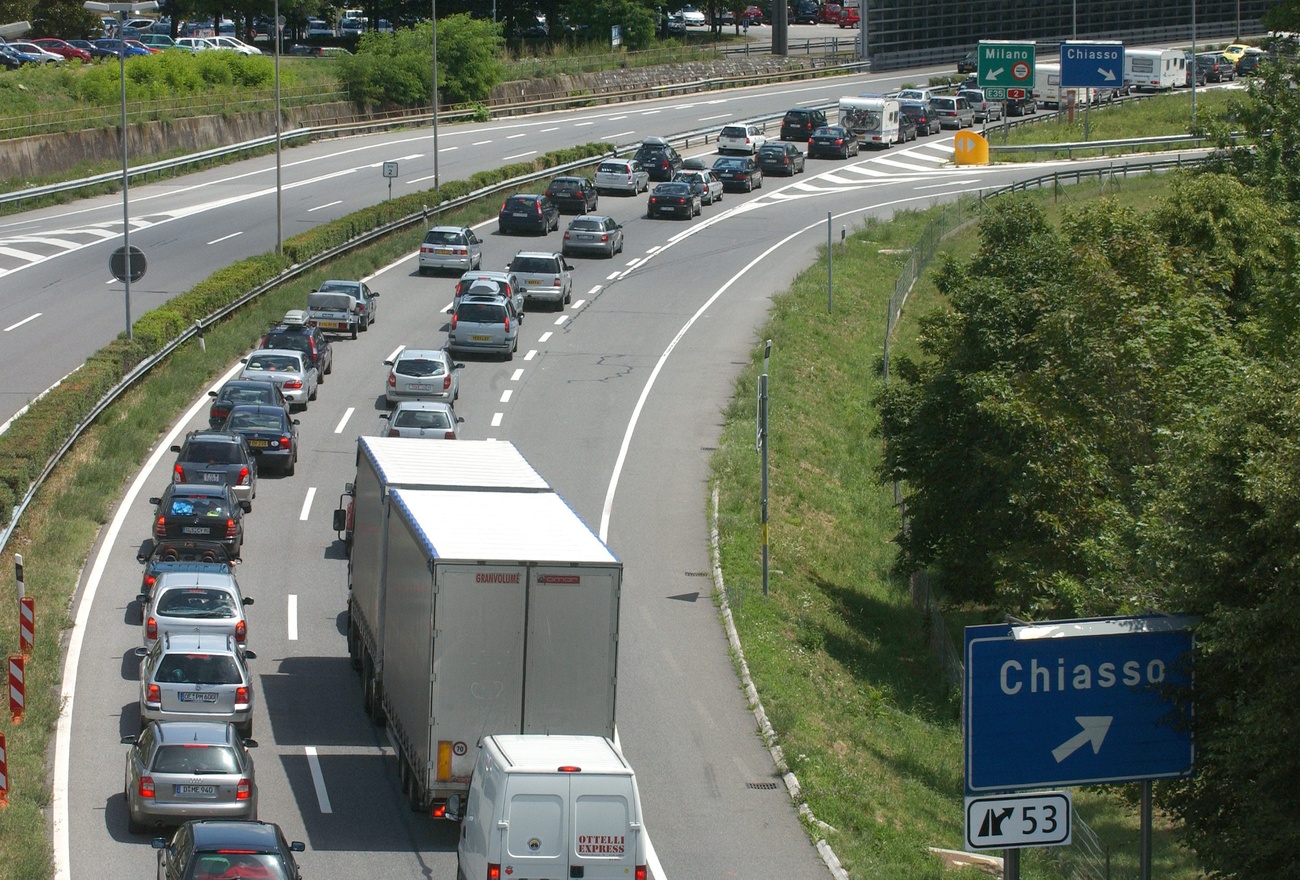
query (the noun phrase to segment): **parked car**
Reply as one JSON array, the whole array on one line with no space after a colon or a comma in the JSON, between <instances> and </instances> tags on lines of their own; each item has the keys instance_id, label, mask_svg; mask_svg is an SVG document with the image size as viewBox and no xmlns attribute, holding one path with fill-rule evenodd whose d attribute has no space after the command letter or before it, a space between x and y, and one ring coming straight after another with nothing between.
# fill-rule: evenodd
<instances>
[{"instance_id":1,"label":"parked car","mask_svg":"<svg viewBox=\"0 0 1300 880\"><path fill-rule=\"evenodd\" d=\"M215 48L207 38L194 36L184 36L176 38L175 43L176 47L192 52L209 51Z\"/></svg>"},{"instance_id":2,"label":"parked car","mask_svg":"<svg viewBox=\"0 0 1300 880\"><path fill-rule=\"evenodd\" d=\"M145 833L151 826L197 818L257 820L258 796L253 758L233 725L228 722L190 721L157 721L146 724L140 734L122 737L122 742L131 746L126 757L124 796L128 811L128 830L134 834Z\"/></svg>"},{"instance_id":3,"label":"parked car","mask_svg":"<svg viewBox=\"0 0 1300 880\"><path fill-rule=\"evenodd\" d=\"M718 176L725 188L749 192L762 186L763 176L762 171L752 157L722 157L716 160L712 169Z\"/></svg>"},{"instance_id":4,"label":"parked car","mask_svg":"<svg viewBox=\"0 0 1300 880\"><path fill-rule=\"evenodd\" d=\"M741 125L736 124L723 127L718 136L717 147L718 154L723 155L730 153L741 153L753 155L766 143L767 139L760 126L752 124Z\"/></svg>"},{"instance_id":5,"label":"parked car","mask_svg":"<svg viewBox=\"0 0 1300 880\"><path fill-rule=\"evenodd\" d=\"M448 334L447 348L452 351L465 351L484 352L501 355L505 361L511 360L517 348L518 314L509 300L497 297L473 296L468 294L460 298L453 311Z\"/></svg>"},{"instance_id":6,"label":"parked car","mask_svg":"<svg viewBox=\"0 0 1300 880\"><path fill-rule=\"evenodd\" d=\"M278 406L288 413L290 405L284 397L279 385L271 381L234 379L227 381L218 391L209 391L209 396L213 399L209 411L209 427L214 429L221 428L234 406L241 404L257 404Z\"/></svg>"},{"instance_id":7,"label":"parked car","mask_svg":"<svg viewBox=\"0 0 1300 880\"><path fill-rule=\"evenodd\" d=\"M66 60L80 61L88 64L92 59L91 53L85 49L78 47L58 38L38 38L30 41L44 50L61 56Z\"/></svg>"},{"instance_id":8,"label":"parked car","mask_svg":"<svg viewBox=\"0 0 1300 880\"><path fill-rule=\"evenodd\" d=\"M701 203L699 194L689 184L682 182L667 182L657 185L648 197L647 217L654 219L664 215L683 217L688 220L701 214Z\"/></svg>"},{"instance_id":9,"label":"parked car","mask_svg":"<svg viewBox=\"0 0 1300 880\"><path fill-rule=\"evenodd\" d=\"M788 176L792 176L805 170L805 155L792 143L779 142L766 144L760 148L755 157L758 164L765 174L780 174Z\"/></svg>"},{"instance_id":10,"label":"parked car","mask_svg":"<svg viewBox=\"0 0 1300 880\"><path fill-rule=\"evenodd\" d=\"M232 409L223 427L225 431L242 437L254 455L260 468L267 465L276 466L285 477L294 475L299 451L299 421L290 417L284 407L254 404L240 404Z\"/></svg>"},{"instance_id":11,"label":"parked car","mask_svg":"<svg viewBox=\"0 0 1300 880\"><path fill-rule=\"evenodd\" d=\"M601 215L584 215L576 218L571 221L563 236L562 254L566 256L581 254L591 254L600 255L610 258L623 251L624 237L622 228L612 217Z\"/></svg>"},{"instance_id":12,"label":"parked car","mask_svg":"<svg viewBox=\"0 0 1300 880\"><path fill-rule=\"evenodd\" d=\"M411 348L402 346L395 355L384 361L384 365L390 368L385 384L385 399L388 404L394 404L404 400L427 400L451 403L459 397L459 372L465 365L453 362L445 349Z\"/></svg>"},{"instance_id":13,"label":"parked car","mask_svg":"<svg viewBox=\"0 0 1300 880\"><path fill-rule=\"evenodd\" d=\"M722 199L724 193L722 183L715 172L708 170L684 170L678 172L674 179L675 181L688 183L700 196L702 204L711 205Z\"/></svg>"},{"instance_id":14,"label":"parked car","mask_svg":"<svg viewBox=\"0 0 1300 880\"><path fill-rule=\"evenodd\" d=\"M252 453L241 437L218 430L209 429L189 432L182 443L171 446L171 451L178 454L173 466L172 481L179 484L227 485L242 504L247 503L250 508L257 490L257 465Z\"/></svg>"},{"instance_id":15,"label":"parked car","mask_svg":"<svg viewBox=\"0 0 1300 880\"><path fill-rule=\"evenodd\" d=\"M747 26L758 26L764 24L764 17L761 7L754 5L749 5L743 11L740 18L741 25Z\"/></svg>"},{"instance_id":16,"label":"parked car","mask_svg":"<svg viewBox=\"0 0 1300 880\"><path fill-rule=\"evenodd\" d=\"M818 24L820 17L819 5L815 0L797 0L790 7L788 18L788 23L795 24Z\"/></svg>"},{"instance_id":17,"label":"parked car","mask_svg":"<svg viewBox=\"0 0 1300 880\"><path fill-rule=\"evenodd\" d=\"M11 49L30 57L38 64L61 64L68 59L62 54L50 51L33 41L12 41L7 44Z\"/></svg>"},{"instance_id":18,"label":"parked car","mask_svg":"<svg viewBox=\"0 0 1300 880\"><path fill-rule=\"evenodd\" d=\"M189 634L208 634L233 637L238 648L246 649L248 628L245 607L254 603L253 597L243 596L233 573L170 571L161 574L157 580L152 596L144 612L142 626L142 642L148 649L164 634L178 632Z\"/></svg>"},{"instance_id":19,"label":"parked car","mask_svg":"<svg viewBox=\"0 0 1300 880\"><path fill-rule=\"evenodd\" d=\"M837 23L839 28L851 28L858 27L860 23L860 16L858 8L854 7L846 7L841 10Z\"/></svg>"},{"instance_id":20,"label":"parked car","mask_svg":"<svg viewBox=\"0 0 1300 880\"><path fill-rule=\"evenodd\" d=\"M279 827L271 823L257 822L191 820L177 830L170 840L155 838L151 843L158 852L158 878L268 878L272 880L299 880L301 875L293 853L305 851L304 843L297 841L288 841Z\"/></svg>"},{"instance_id":21,"label":"parked car","mask_svg":"<svg viewBox=\"0 0 1300 880\"><path fill-rule=\"evenodd\" d=\"M571 176L560 176L552 179L547 188L546 194L562 213L585 214L596 210L598 203L598 193L594 182L590 178Z\"/></svg>"},{"instance_id":22,"label":"parked car","mask_svg":"<svg viewBox=\"0 0 1300 880\"><path fill-rule=\"evenodd\" d=\"M665 140L659 137L649 137L644 139L633 157L648 174L649 180L662 181L670 181L676 172L682 167L683 161L679 153Z\"/></svg>"},{"instance_id":23,"label":"parked car","mask_svg":"<svg viewBox=\"0 0 1300 880\"><path fill-rule=\"evenodd\" d=\"M806 142L813 132L818 128L828 124L825 112L819 109L805 108L794 108L787 111L782 120L779 137L783 140Z\"/></svg>"},{"instance_id":24,"label":"parked car","mask_svg":"<svg viewBox=\"0 0 1300 880\"><path fill-rule=\"evenodd\" d=\"M422 276L436 270L457 270L462 272L482 267L482 242L473 230L464 226L435 226L427 231L421 245L418 260L418 271Z\"/></svg>"},{"instance_id":25,"label":"parked car","mask_svg":"<svg viewBox=\"0 0 1300 880\"><path fill-rule=\"evenodd\" d=\"M307 409L310 400L316 400L318 389L318 372L301 352L285 349L258 349L240 361L245 365L239 379L258 379L275 382L279 386L284 397L292 405Z\"/></svg>"},{"instance_id":26,"label":"parked car","mask_svg":"<svg viewBox=\"0 0 1300 880\"><path fill-rule=\"evenodd\" d=\"M95 46L110 53L114 57L119 57L125 54L125 58L147 56L153 53L142 46L134 46L117 39L105 38L92 41Z\"/></svg>"},{"instance_id":27,"label":"parked car","mask_svg":"<svg viewBox=\"0 0 1300 880\"><path fill-rule=\"evenodd\" d=\"M319 383L323 385L325 375L332 373L333 359L332 344L320 328L310 324L306 310L295 309L287 312L281 321L265 333L257 347L261 349L286 349L300 351L317 370Z\"/></svg>"},{"instance_id":28,"label":"parked car","mask_svg":"<svg viewBox=\"0 0 1300 880\"><path fill-rule=\"evenodd\" d=\"M940 132L941 128L937 115L929 108L928 104L914 101L900 102L900 124L904 115L913 121L917 136L927 136Z\"/></svg>"},{"instance_id":29,"label":"parked car","mask_svg":"<svg viewBox=\"0 0 1300 880\"><path fill-rule=\"evenodd\" d=\"M150 33L142 35L139 40L142 44L152 49L158 49L162 50L171 49L181 49L169 35L163 34Z\"/></svg>"},{"instance_id":30,"label":"parked car","mask_svg":"<svg viewBox=\"0 0 1300 880\"><path fill-rule=\"evenodd\" d=\"M464 420L456 415L450 403L435 401L413 401L399 401L392 412L380 413L379 418L388 424L383 436L394 437L458 440L458 427Z\"/></svg>"},{"instance_id":31,"label":"parked car","mask_svg":"<svg viewBox=\"0 0 1300 880\"><path fill-rule=\"evenodd\" d=\"M985 123L995 120L1001 121L1004 115L1002 106L1000 102L987 99L984 90L975 89L958 91L958 97L964 98L973 111L973 121L979 123Z\"/></svg>"},{"instance_id":32,"label":"parked car","mask_svg":"<svg viewBox=\"0 0 1300 880\"><path fill-rule=\"evenodd\" d=\"M846 159L851 155L855 156L859 154L859 144L855 135L846 128L839 126L825 126L816 130L810 138L807 156L813 158L823 156Z\"/></svg>"},{"instance_id":33,"label":"parked car","mask_svg":"<svg viewBox=\"0 0 1300 880\"><path fill-rule=\"evenodd\" d=\"M170 483L161 496L149 498L149 503L155 506L153 536L156 541L175 539L199 539L222 543L231 559L241 558L244 528L242 515L252 508L249 502L239 502L230 488L224 485Z\"/></svg>"},{"instance_id":34,"label":"parked car","mask_svg":"<svg viewBox=\"0 0 1300 880\"><path fill-rule=\"evenodd\" d=\"M522 283L522 291L526 301L535 300L548 303L556 310L560 310L571 301L573 281L572 267L562 253L539 251L519 251L505 268L506 272L515 275Z\"/></svg>"},{"instance_id":35,"label":"parked car","mask_svg":"<svg viewBox=\"0 0 1300 880\"><path fill-rule=\"evenodd\" d=\"M207 38L214 49L227 50L246 55L259 55L263 54L261 50L244 42L233 36L222 36L220 35Z\"/></svg>"},{"instance_id":36,"label":"parked car","mask_svg":"<svg viewBox=\"0 0 1300 880\"><path fill-rule=\"evenodd\" d=\"M498 232L502 234L511 234L521 232L543 235L559 227L559 211L554 202L544 194L516 194L506 198L498 214Z\"/></svg>"},{"instance_id":37,"label":"parked car","mask_svg":"<svg viewBox=\"0 0 1300 880\"><path fill-rule=\"evenodd\" d=\"M636 195L648 189L649 183L649 174L637 160L609 159L602 162L598 165L594 181L598 192L615 191Z\"/></svg>"},{"instance_id":38,"label":"parked car","mask_svg":"<svg viewBox=\"0 0 1300 880\"><path fill-rule=\"evenodd\" d=\"M825 3L820 6L819 19L821 23L837 24L843 8L841 4L837 3Z\"/></svg>"},{"instance_id":39,"label":"parked car","mask_svg":"<svg viewBox=\"0 0 1300 880\"><path fill-rule=\"evenodd\" d=\"M972 127L974 123L974 112L965 98L957 96L937 96L930 99L929 104L939 118L942 127L950 127L958 129Z\"/></svg>"}]
</instances>

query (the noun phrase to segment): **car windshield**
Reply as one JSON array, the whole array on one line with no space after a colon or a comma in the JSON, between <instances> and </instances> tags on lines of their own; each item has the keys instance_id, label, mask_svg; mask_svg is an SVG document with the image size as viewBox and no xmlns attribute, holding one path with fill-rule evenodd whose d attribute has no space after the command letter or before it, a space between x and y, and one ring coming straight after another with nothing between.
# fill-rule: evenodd
<instances>
[{"instance_id":1,"label":"car windshield","mask_svg":"<svg viewBox=\"0 0 1300 880\"><path fill-rule=\"evenodd\" d=\"M421 378L444 375L445 369L443 363L438 360L426 358L403 358L398 361L394 368L394 372L400 375Z\"/></svg>"},{"instance_id":2,"label":"car windshield","mask_svg":"<svg viewBox=\"0 0 1300 880\"><path fill-rule=\"evenodd\" d=\"M504 307L496 304L472 302L462 302L456 314L457 320L470 323L504 323L506 315Z\"/></svg>"},{"instance_id":3,"label":"car windshield","mask_svg":"<svg viewBox=\"0 0 1300 880\"><path fill-rule=\"evenodd\" d=\"M242 449L236 443L221 441L195 440L188 443L180 457L181 462L201 462L211 464L235 464L243 461Z\"/></svg>"},{"instance_id":4,"label":"car windshield","mask_svg":"<svg viewBox=\"0 0 1300 880\"><path fill-rule=\"evenodd\" d=\"M231 431L279 431L283 429L283 417L274 413L257 413L253 412L241 413L237 412L230 415L227 422L227 429Z\"/></svg>"},{"instance_id":5,"label":"car windshield","mask_svg":"<svg viewBox=\"0 0 1300 880\"><path fill-rule=\"evenodd\" d=\"M219 854L199 853L195 855L194 873L187 876L187 880L240 880L256 878L260 880L287 880L287 874L282 860L278 855L270 854L242 853L235 851L224 851Z\"/></svg>"},{"instance_id":6,"label":"car windshield","mask_svg":"<svg viewBox=\"0 0 1300 880\"><path fill-rule=\"evenodd\" d=\"M689 194L689 186L683 183L671 182L658 185L653 192L657 195L670 195L677 196Z\"/></svg>"},{"instance_id":7,"label":"car windshield","mask_svg":"<svg viewBox=\"0 0 1300 880\"><path fill-rule=\"evenodd\" d=\"M155 679L160 682L218 685L242 684L242 676L235 660L230 654L192 654L168 653L163 656L159 664Z\"/></svg>"},{"instance_id":8,"label":"car windshield","mask_svg":"<svg viewBox=\"0 0 1300 880\"><path fill-rule=\"evenodd\" d=\"M160 615L198 619L228 619L236 616L236 605L234 597L229 591L206 588L185 588L165 591L159 598L156 611Z\"/></svg>"},{"instance_id":9,"label":"car windshield","mask_svg":"<svg viewBox=\"0 0 1300 880\"><path fill-rule=\"evenodd\" d=\"M301 371L301 363L298 358L287 355L260 355L249 359L246 367L251 370L290 372Z\"/></svg>"},{"instance_id":10,"label":"car windshield","mask_svg":"<svg viewBox=\"0 0 1300 880\"><path fill-rule=\"evenodd\" d=\"M424 241L427 244L438 244L459 245L465 243L465 237L463 233L457 231L445 230L432 230L426 234Z\"/></svg>"},{"instance_id":11,"label":"car windshield","mask_svg":"<svg viewBox=\"0 0 1300 880\"><path fill-rule=\"evenodd\" d=\"M451 428L451 423L445 411L439 410L404 409L397 412L393 417L392 424L396 427L447 429Z\"/></svg>"},{"instance_id":12,"label":"car windshield","mask_svg":"<svg viewBox=\"0 0 1300 880\"><path fill-rule=\"evenodd\" d=\"M178 496L172 498L168 511L169 515L177 517L205 517L220 518L227 515L225 501L220 496Z\"/></svg>"},{"instance_id":13,"label":"car windshield","mask_svg":"<svg viewBox=\"0 0 1300 880\"><path fill-rule=\"evenodd\" d=\"M511 262L510 271L526 273L556 273L557 267L554 258L544 257L517 257Z\"/></svg>"},{"instance_id":14,"label":"car windshield","mask_svg":"<svg viewBox=\"0 0 1300 880\"><path fill-rule=\"evenodd\" d=\"M583 231L599 231L603 229L601 221L589 218L578 218L570 222L569 229Z\"/></svg>"},{"instance_id":15,"label":"car windshield","mask_svg":"<svg viewBox=\"0 0 1300 880\"><path fill-rule=\"evenodd\" d=\"M234 749L228 746L219 746L196 743L175 744L159 747L153 758L152 772L160 774L172 773L177 774L232 774L241 772L242 766Z\"/></svg>"}]
</instances>

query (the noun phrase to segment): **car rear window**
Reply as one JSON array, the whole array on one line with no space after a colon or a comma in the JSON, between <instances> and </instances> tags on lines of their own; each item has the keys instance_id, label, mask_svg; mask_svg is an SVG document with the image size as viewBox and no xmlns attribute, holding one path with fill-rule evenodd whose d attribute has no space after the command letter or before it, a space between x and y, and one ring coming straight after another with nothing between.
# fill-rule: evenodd
<instances>
[{"instance_id":1,"label":"car rear window","mask_svg":"<svg viewBox=\"0 0 1300 880\"><path fill-rule=\"evenodd\" d=\"M507 200L506 207L512 209L533 209L537 204L537 200L532 198L520 197L511 197Z\"/></svg>"},{"instance_id":2,"label":"car rear window","mask_svg":"<svg viewBox=\"0 0 1300 880\"><path fill-rule=\"evenodd\" d=\"M793 110L787 112L784 118L784 122L796 124L803 124L809 116L809 112L802 110Z\"/></svg>"},{"instance_id":3,"label":"car rear window","mask_svg":"<svg viewBox=\"0 0 1300 880\"><path fill-rule=\"evenodd\" d=\"M226 684L241 684L242 680L239 669L233 657L229 655L167 653L160 660L155 679L160 682L221 685Z\"/></svg>"},{"instance_id":4,"label":"car rear window","mask_svg":"<svg viewBox=\"0 0 1300 880\"><path fill-rule=\"evenodd\" d=\"M260 403L265 402L270 403L273 399L270 389L265 389L245 387L224 389L218 397L222 400L236 404L243 403Z\"/></svg>"},{"instance_id":5,"label":"car rear window","mask_svg":"<svg viewBox=\"0 0 1300 880\"><path fill-rule=\"evenodd\" d=\"M178 517L199 517L222 518L228 514L224 500L216 496L178 496L172 498L170 503L169 514Z\"/></svg>"},{"instance_id":6,"label":"car rear window","mask_svg":"<svg viewBox=\"0 0 1300 880\"><path fill-rule=\"evenodd\" d=\"M603 224L599 220L581 218L573 220L570 224L569 228L574 230L585 231L599 231L603 229Z\"/></svg>"},{"instance_id":7,"label":"car rear window","mask_svg":"<svg viewBox=\"0 0 1300 880\"><path fill-rule=\"evenodd\" d=\"M273 413L233 413L228 417L227 429L233 431L246 430L277 431L283 428L282 418Z\"/></svg>"},{"instance_id":8,"label":"car rear window","mask_svg":"<svg viewBox=\"0 0 1300 880\"><path fill-rule=\"evenodd\" d=\"M247 367L254 370L292 372L301 370L301 363L298 358L285 355L261 355L249 359Z\"/></svg>"},{"instance_id":9,"label":"car rear window","mask_svg":"<svg viewBox=\"0 0 1300 880\"><path fill-rule=\"evenodd\" d=\"M606 162L598 166L598 173L627 174L630 167L622 163L616 163Z\"/></svg>"},{"instance_id":10,"label":"car rear window","mask_svg":"<svg viewBox=\"0 0 1300 880\"><path fill-rule=\"evenodd\" d=\"M578 189L578 182L571 180L557 180L551 182L548 188L549 192L556 194L568 194L574 192Z\"/></svg>"},{"instance_id":11,"label":"car rear window","mask_svg":"<svg viewBox=\"0 0 1300 880\"><path fill-rule=\"evenodd\" d=\"M241 771L242 766L233 749L225 746L188 743L181 745L169 745L159 748L155 754L151 770L155 773L196 774L233 774Z\"/></svg>"},{"instance_id":12,"label":"car rear window","mask_svg":"<svg viewBox=\"0 0 1300 880\"><path fill-rule=\"evenodd\" d=\"M458 320L471 323L504 323L506 316L506 311L503 305L488 303L462 302L456 313Z\"/></svg>"},{"instance_id":13,"label":"car rear window","mask_svg":"<svg viewBox=\"0 0 1300 880\"><path fill-rule=\"evenodd\" d=\"M747 132L744 127L736 126L723 127L721 134L722 137L731 138L744 138L747 136Z\"/></svg>"},{"instance_id":14,"label":"car rear window","mask_svg":"<svg viewBox=\"0 0 1300 880\"><path fill-rule=\"evenodd\" d=\"M427 244L441 244L456 245L465 244L465 238L464 234L456 231L432 230L426 234L424 241Z\"/></svg>"},{"instance_id":15,"label":"car rear window","mask_svg":"<svg viewBox=\"0 0 1300 880\"><path fill-rule=\"evenodd\" d=\"M181 455L181 460L188 462L204 462L212 464L234 464L243 460L242 451L236 443L223 441L196 440L187 444Z\"/></svg>"},{"instance_id":16,"label":"car rear window","mask_svg":"<svg viewBox=\"0 0 1300 880\"><path fill-rule=\"evenodd\" d=\"M228 591L208 588L185 588L167 590L158 598L157 614L195 619L227 619L235 616L236 606L233 594Z\"/></svg>"},{"instance_id":17,"label":"car rear window","mask_svg":"<svg viewBox=\"0 0 1300 880\"><path fill-rule=\"evenodd\" d=\"M317 290L322 293L343 293L354 297L360 295L359 285L354 282L340 281L325 281Z\"/></svg>"},{"instance_id":18,"label":"car rear window","mask_svg":"<svg viewBox=\"0 0 1300 880\"><path fill-rule=\"evenodd\" d=\"M423 410L413 409L400 411L394 416L393 423L395 427L425 428L438 429L448 429L452 426L445 412L438 410Z\"/></svg>"},{"instance_id":19,"label":"car rear window","mask_svg":"<svg viewBox=\"0 0 1300 880\"><path fill-rule=\"evenodd\" d=\"M528 273L553 273L557 271L556 261L552 258L529 257L517 257L510 263L510 271Z\"/></svg>"},{"instance_id":20,"label":"car rear window","mask_svg":"<svg viewBox=\"0 0 1300 880\"><path fill-rule=\"evenodd\" d=\"M441 361L425 358L403 358L398 361L394 368L395 373L400 375L421 378L444 375L445 369Z\"/></svg>"}]
</instances>

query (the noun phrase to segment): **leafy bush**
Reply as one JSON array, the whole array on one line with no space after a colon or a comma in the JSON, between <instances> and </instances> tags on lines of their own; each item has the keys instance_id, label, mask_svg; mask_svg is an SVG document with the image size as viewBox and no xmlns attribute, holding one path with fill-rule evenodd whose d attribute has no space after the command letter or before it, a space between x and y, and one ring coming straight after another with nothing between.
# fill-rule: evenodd
<instances>
[{"instance_id":1,"label":"leafy bush","mask_svg":"<svg viewBox=\"0 0 1300 880\"><path fill-rule=\"evenodd\" d=\"M129 58L125 64L127 101L145 101L210 92L272 87L274 80L274 61L266 56L247 56L233 52L198 52L169 51L145 57ZM60 84L78 100L88 104L113 105L120 101L120 76L118 63L92 65L83 71L69 70L62 75ZM282 84L292 84L294 75L282 71Z\"/></svg>"},{"instance_id":2,"label":"leafy bush","mask_svg":"<svg viewBox=\"0 0 1300 880\"><path fill-rule=\"evenodd\" d=\"M352 100L369 105L415 106L428 105L432 100L432 32L427 22L390 32L368 32L360 38L356 55L341 61L341 76ZM502 38L494 24L462 15L448 16L438 22L438 86L440 103L459 103L486 100L492 89L502 80L504 69L498 58Z\"/></svg>"}]
</instances>

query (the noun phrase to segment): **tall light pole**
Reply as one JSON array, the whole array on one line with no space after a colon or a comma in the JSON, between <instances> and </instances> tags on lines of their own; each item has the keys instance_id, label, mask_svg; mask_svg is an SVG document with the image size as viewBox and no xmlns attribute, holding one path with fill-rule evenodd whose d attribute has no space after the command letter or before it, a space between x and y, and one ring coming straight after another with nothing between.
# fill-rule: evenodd
<instances>
[{"instance_id":1,"label":"tall light pole","mask_svg":"<svg viewBox=\"0 0 1300 880\"><path fill-rule=\"evenodd\" d=\"M433 131L434 187L435 191L439 188L438 149L438 109L439 105L438 94L437 34L436 0L431 0L432 30L432 119Z\"/></svg>"},{"instance_id":2,"label":"tall light pole","mask_svg":"<svg viewBox=\"0 0 1300 880\"><path fill-rule=\"evenodd\" d=\"M122 183L123 205L123 251L125 255L125 269L123 276L125 291L125 318L127 339L133 339L130 302L130 287L133 261L129 242L129 178L125 67L126 47L124 29L128 14L133 16L143 12L156 11L160 4L154 0L144 0L140 2L99 2L88 0L83 5L88 11L117 14L119 26L118 32L121 104Z\"/></svg>"},{"instance_id":3,"label":"tall light pole","mask_svg":"<svg viewBox=\"0 0 1300 880\"><path fill-rule=\"evenodd\" d=\"M282 34L284 22L279 13L279 0L274 1L274 24L275 28L274 49L275 119L276 147L276 216L277 226L276 253L278 257L283 254L282 195L282 171L281 140L282 128L280 78L280 61Z\"/></svg>"}]
</instances>

